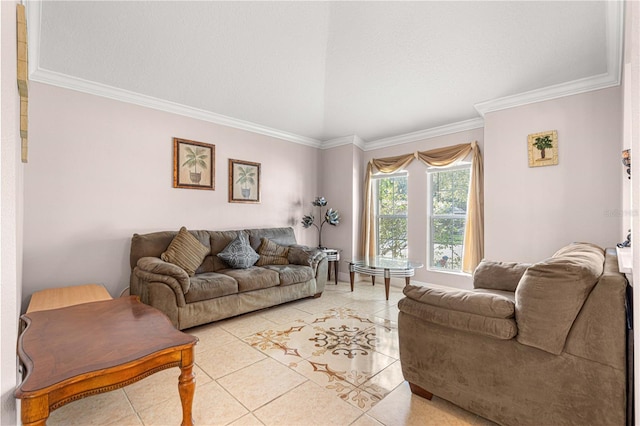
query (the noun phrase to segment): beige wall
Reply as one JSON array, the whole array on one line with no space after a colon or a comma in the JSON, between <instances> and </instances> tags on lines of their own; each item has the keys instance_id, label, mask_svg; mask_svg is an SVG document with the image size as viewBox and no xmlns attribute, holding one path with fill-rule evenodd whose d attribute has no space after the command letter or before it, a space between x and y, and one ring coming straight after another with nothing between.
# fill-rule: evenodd
<instances>
[{"instance_id":1,"label":"beige wall","mask_svg":"<svg viewBox=\"0 0 640 426\"><path fill-rule=\"evenodd\" d=\"M622 133L622 102L620 86L489 113L485 117L485 257L496 260L536 262L550 256L560 247L574 241L586 241L611 248L621 240L622 173L624 173L620 160ZM528 167L527 134L556 129L558 133L559 165L533 168Z\"/></svg>"},{"instance_id":2,"label":"beige wall","mask_svg":"<svg viewBox=\"0 0 640 426\"><path fill-rule=\"evenodd\" d=\"M323 230L323 244L328 247L341 249L340 278L344 280L348 279L348 268L345 262L357 253L360 217L361 213L361 157L362 151L353 144L323 150L320 170L322 194L329 201L328 206L337 209L341 215L341 221L337 227L325 226Z\"/></svg>"},{"instance_id":3,"label":"beige wall","mask_svg":"<svg viewBox=\"0 0 640 426\"><path fill-rule=\"evenodd\" d=\"M294 226L299 243L316 244L312 235L303 230L300 221L304 211L318 192L319 149L265 136L48 85L33 83L31 87L31 148L29 168L25 176L24 302L35 291L44 288L89 283L102 283L114 297L129 285L129 257L131 234L165 230L176 230L183 225L191 229L233 229L249 227ZM173 136L216 145L215 191L172 188L172 140ZM262 163L261 204L228 203L228 158Z\"/></svg>"},{"instance_id":4,"label":"beige wall","mask_svg":"<svg viewBox=\"0 0 640 426\"><path fill-rule=\"evenodd\" d=\"M19 108L20 100L17 88L16 59L16 1L1 1L0 6L0 49L2 53L0 67L0 100L1 104L0 115L0 173L2 177L0 187L0 325L1 335L0 352L0 424L5 425L17 424L18 414L13 393L18 382L16 347L22 288L21 284L22 238L22 179L24 167L20 161Z\"/></svg>"}]
</instances>

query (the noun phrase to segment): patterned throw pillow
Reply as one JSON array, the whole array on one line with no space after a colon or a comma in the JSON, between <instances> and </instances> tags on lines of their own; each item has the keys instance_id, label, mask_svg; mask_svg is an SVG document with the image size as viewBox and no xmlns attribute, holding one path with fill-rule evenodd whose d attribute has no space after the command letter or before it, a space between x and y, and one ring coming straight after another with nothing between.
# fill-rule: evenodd
<instances>
[{"instance_id":1,"label":"patterned throw pillow","mask_svg":"<svg viewBox=\"0 0 640 426\"><path fill-rule=\"evenodd\" d=\"M163 261L174 264L185 270L189 276L193 276L196 270L202 263L209 252L209 248L206 247L201 243L191 234L187 231L186 227L182 227L178 233L173 239L165 252L160 256Z\"/></svg>"},{"instance_id":2,"label":"patterned throw pillow","mask_svg":"<svg viewBox=\"0 0 640 426\"><path fill-rule=\"evenodd\" d=\"M245 235L241 232L233 241L226 246L226 248L216 255L230 266L235 269L245 269L253 266L260 257L250 245Z\"/></svg>"},{"instance_id":3,"label":"patterned throw pillow","mask_svg":"<svg viewBox=\"0 0 640 426\"><path fill-rule=\"evenodd\" d=\"M258 249L258 253L260 257L255 266L276 265L285 265L289 264L288 257L289 247L282 246L266 238L262 238L260 247Z\"/></svg>"}]
</instances>

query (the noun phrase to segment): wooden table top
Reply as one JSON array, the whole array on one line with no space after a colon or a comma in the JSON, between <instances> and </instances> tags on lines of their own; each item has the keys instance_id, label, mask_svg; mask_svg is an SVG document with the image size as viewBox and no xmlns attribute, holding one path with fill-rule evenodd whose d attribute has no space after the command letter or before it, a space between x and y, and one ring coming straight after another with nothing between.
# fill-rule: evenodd
<instances>
[{"instance_id":1,"label":"wooden table top","mask_svg":"<svg viewBox=\"0 0 640 426\"><path fill-rule=\"evenodd\" d=\"M59 386L66 381L72 381L75 377L83 375L100 374L106 370L139 360L162 351L175 351L178 346L191 347L197 342L197 338L175 329L166 316L159 311L140 302L135 295L110 300L87 303L56 309L26 313L21 317L27 325L18 342L18 353L27 370L27 376L16 391L16 397L23 398L44 392L51 386Z\"/></svg>"},{"instance_id":2,"label":"wooden table top","mask_svg":"<svg viewBox=\"0 0 640 426\"><path fill-rule=\"evenodd\" d=\"M30 302L26 312L28 313L45 310L55 309L83 303L112 299L110 295L104 286L96 284L87 284L74 286L48 289L38 291L32 294Z\"/></svg>"}]
</instances>

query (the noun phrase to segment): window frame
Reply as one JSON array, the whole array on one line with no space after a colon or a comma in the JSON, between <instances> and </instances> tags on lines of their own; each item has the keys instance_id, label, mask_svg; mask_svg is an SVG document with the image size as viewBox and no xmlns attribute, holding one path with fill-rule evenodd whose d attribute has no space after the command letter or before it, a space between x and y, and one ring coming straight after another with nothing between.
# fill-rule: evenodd
<instances>
[{"instance_id":1,"label":"window frame","mask_svg":"<svg viewBox=\"0 0 640 426\"><path fill-rule=\"evenodd\" d=\"M384 218L395 219L399 218L401 219L405 219L406 223L406 228L407 256L404 258L408 259L408 245L409 215L409 198L408 194L409 174L406 170L404 170L393 173L378 173L371 176L374 213L376 244L376 256L381 256L380 251L380 231L379 227L380 223L379 218L380 218L378 196L379 193L378 182L383 179L404 178L406 179L407 191L407 206L405 215L383 215Z\"/></svg>"},{"instance_id":2,"label":"window frame","mask_svg":"<svg viewBox=\"0 0 640 426\"><path fill-rule=\"evenodd\" d=\"M460 269L456 270L435 267L430 264L433 257L433 247L432 236L434 235L433 222L434 217L433 210L433 188L431 175L435 173L448 172L452 172L466 169L469 173L469 184L467 190L467 207L464 217L463 215L465 230L468 219L468 203L471 178L472 162L463 161L451 166L443 167L429 167L427 171L427 236L426 240L427 246L426 270L433 272L438 272L459 275L468 275L462 271L462 265L464 258L464 240L463 238L461 261L461 265ZM449 214L435 215L437 219L460 219L461 215Z\"/></svg>"}]
</instances>

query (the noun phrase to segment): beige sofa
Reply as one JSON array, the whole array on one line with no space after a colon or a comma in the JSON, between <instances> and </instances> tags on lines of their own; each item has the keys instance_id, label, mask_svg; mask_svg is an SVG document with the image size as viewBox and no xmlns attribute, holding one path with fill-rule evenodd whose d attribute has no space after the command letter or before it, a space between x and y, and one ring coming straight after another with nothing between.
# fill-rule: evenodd
<instances>
[{"instance_id":1,"label":"beige sofa","mask_svg":"<svg viewBox=\"0 0 640 426\"><path fill-rule=\"evenodd\" d=\"M327 261L324 252L298 245L292 228L266 228L224 231L191 230L187 232L193 236L206 248L202 262L190 275L188 271L170 262L164 261L161 257L167 258L168 249L178 232L170 231L145 234L134 234L131 243L130 263L132 270L130 280L130 293L140 297L141 301L164 312L178 329L184 329L306 297L319 297L323 291L327 278ZM217 255L240 236L246 239L254 250L260 250L265 239L283 249L284 255L281 264L271 264L235 269Z\"/></svg>"},{"instance_id":2,"label":"beige sofa","mask_svg":"<svg viewBox=\"0 0 640 426\"><path fill-rule=\"evenodd\" d=\"M399 303L399 339L402 370L414 393L429 398L435 395L495 422L506 425L624 425L626 410L626 279L618 270L615 249L604 250L591 244L578 243L562 248L550 258L532 265L483 261L474 272L474 290L460 290L431 286L408 285L404 291L405 297Z\"/></svg>"}]
</instances>

